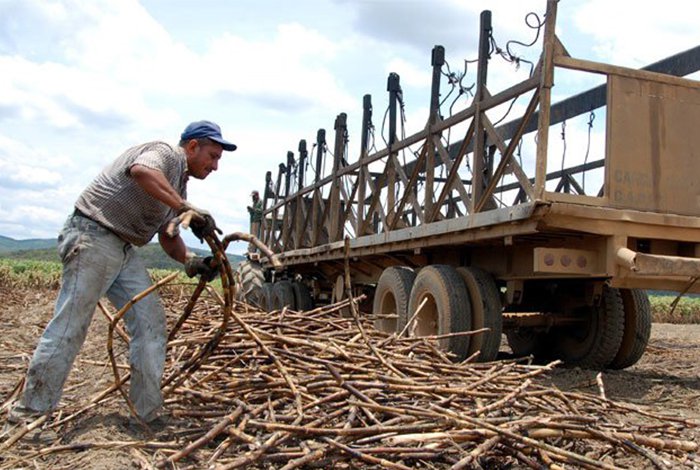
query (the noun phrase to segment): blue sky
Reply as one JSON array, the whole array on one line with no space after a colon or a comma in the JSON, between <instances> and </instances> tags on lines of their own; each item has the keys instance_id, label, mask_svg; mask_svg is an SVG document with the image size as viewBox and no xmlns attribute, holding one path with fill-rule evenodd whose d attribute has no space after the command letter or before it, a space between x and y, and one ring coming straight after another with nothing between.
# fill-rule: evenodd
<instances>
[{"instance_id":1,"label":"blue sky","mask_svg":"<svg viewBox=\"0 0 700 470\"><path fill-rule=\"evenodd\" d=\"M501 46L510 38L529 43L533 34L523 21L530 10L543 16L545 0L361 0L234 1L128 0L0 0L0 234L18 239L55 237L78 195L91 179L125 148L144 141L162 139L175 142L186 123L207 118L220 124L226 137L239 145L238 151L224 156L219 170L204 181L190 181L190 201L211 211L226 233L246 230L249 191L262 188L265 171L274 170L303 137L312 144L318 128L326 127L331 143L333 123L338 112L348 113L351 161L358 157L362 96L369 92L373 97L377 130L386 105L386 78L390 71L400 74L406 105L407 128L410 133L424 127L429 100L431 48L437 43L445 46L449 63L459 69L463 60L476 57L479 13L486 8L493 11L494 36ZM700 3L695 0L640 1L624 0L560 0L558 34L572 56L634 67L639 67L700 44ZM527 71L495 59L490 66L489 86L497 90L526 78ZM597 84L595 77L555 76L555 99ZM570 126L571 141L584 138L585 126ZM524 56L536 61L539 47L521 51ZM199 246L190 234L185 234L189 245Z\"/></svg>"}]
</instances>

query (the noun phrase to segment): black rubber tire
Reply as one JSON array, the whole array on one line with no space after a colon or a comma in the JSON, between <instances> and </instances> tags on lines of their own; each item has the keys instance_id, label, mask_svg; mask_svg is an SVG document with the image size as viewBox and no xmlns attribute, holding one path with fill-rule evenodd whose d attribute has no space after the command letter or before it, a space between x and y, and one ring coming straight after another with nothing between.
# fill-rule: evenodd
<instances>
[{"instance_id":1,"label":"black rubber tire","mask_svg":"<svg viewBox=\"0 0 700 470\"><path fill-rule=\"evenodd\" d=\"M345 279L343 275L338 275L332 287L331 302L336 303L343 301L347 298L345 286ZM347 306L340 309L339 312L342 317L348 318L352 317L351 307Z\"/></svg>"},{"instance_id":2,"label":"black rubber tire","mask_svg":"<svg viewBox=\"0 0 700 470\"><path fill-rule=\"evenodd\" d=\"M239 289L237 293L237 299L254 306L261 307L262 303L262 286L264 283L264 272L261 265L257 262L246 260L240 263L237 269L239 275L240 283Z\"/></svg>"},{"instance_id":3,"label":"black rubber tire","mask_svg":"<svg viewBox=\"0 0 700 470\"><path fill-rule=\"evenodd\" d=\"M616 356L608 366L610 369L621 369L632 366L640 360L646 348L650 338L652 318L651 307L646 291L639 289L620 289L623 304L624 314L624 331L621 345Z\"/></svg>"},{"instance_id":4,"label":"black rubber tire","mask_svg":"<svg viewBox=\"0 0 700 470\"><path fill-rule=\"evenodd\" d=\"M273 286L272 297L273 310L282 310L285 306L289 309L296 310L294 295L294 292L291 281L285 280L274 282Z\"/></svg>"},{"instance_id":5,"label":"black rubber tire","mask_svg":"<svg viewBox=\"0 0 700 470\"><path fill-rule=\"evenodd\" d=\"M446 265L433 265L422 268L417 275L411 291L408 309L405 315L407 320L416 312L422 301L427 298L426 303L416 318L417 324L414 336L425 336L446 334L466 331L470 330L472 322L468 293L463 280L454 267ZM469 336L458 336L449 338L440 339L438 343L439 347L454 354L458 360L463 360L468 356L469 346Z\"/></svg>"},{"instance_id":6,"label":"black rubber tire","mask_svg":"<svg viewBox=\"0 0 700 470\"><path fill-rule=\"evenodd\" d=\"M559 328L550 332L550 336L554 344L555 356L562 359L567 366L576 366L587 369L598 370L603 370L610 364L616 356L622 342L625 315L624 313L622 299L619 289L604 286L600 304L585 308L581 313L586 315L587 323L575 327Z\"/></svg>"},{"instance_id":7,"label":"black rubber tire","mask_svg":"<svg viewBox=\"0 0 700 470\"><path fill-rule=\"evenodd\" d=\"M268 312L272 311L274 308L273 284L268 282L264 282L262 286L261 291L261 301L260 306L261 310Z\"/></svg>"},{"instance_id":8,"label":"black rubber tire","mask_svg":"<svg viewBox=\"0 0 700 470\"><path fill-rule=\"evenodd\" d=\"M530 327L508 329L506 332L506 338L514 356L519 357L532 355L536 363L546 362L544 351L546 350L547 335Z\"/></svg>"},{"instance_id":9,"label":"black rubber tire","mask_svg":"<svg viewBox=\"0 0 700 470\"><path fill-rule=\"evenodd\" d=\"M490 274L483 270L475 267L458 267L457 271L464 281L469 297L472 318L471 329L476 330L483 328L490 328L488 332L470 337L470 344L468 354L471 355L480 351L477 361L482 362L494 361L497 357L502 339L502 305L499 291L494 279Z\"/></svg>"},{"instance_id":10,"label":"black rubber tire","mask_svg":"<svg viewBox=\"0 0 700 470\"><path fill-rule=\"evenodd\" d=\"M415 272L411 268L405 267L395 266L384 269L378 281L374 294L372 313L376 315L389 314L397 314L397 319L377 319L374 323L376 329L390 333L393 332L400 332L406 323L408 306L411 289L416 276Z\"/></svg>"},{"instance_id":11,"label":"black rubber tire","mask_svg":"<svg viewBox=\"0 0 700 470\"><path fill-rule=\"evenodd\" d=\"M302 312L314 309L314 302L309 289L304 283L298 281L292 282L292 287L295 301L294 308L298 311Z\"/></svg>"}]
</instances>

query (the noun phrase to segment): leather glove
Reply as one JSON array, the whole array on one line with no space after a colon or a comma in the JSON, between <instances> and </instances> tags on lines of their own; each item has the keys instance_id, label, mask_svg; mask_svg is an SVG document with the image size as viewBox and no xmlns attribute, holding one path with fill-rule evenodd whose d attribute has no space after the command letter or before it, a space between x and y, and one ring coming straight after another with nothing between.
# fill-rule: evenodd
<instances>
[{"instance_id":1,"label":"leather glove","mask_svg":"<svg viewBox=\"0 0 700 470\"><path fill-rule=\"evenodd\" d=\"M202 242L205 236L212 236L217 230L221 235L222 231L216 226L214 219L208 211L200 209L185 201L178 211L178 215L179 215L187 211L192 211L197 215L191 219L189 226L195 236Z\"/></svg>"},{"instance_id":2,"label":"leather glove","mask_svg":"<svg viewBox=\"0 0 700 470\"><path fill-rule=\"evenodd\" d=\"M218 266L213 257L211 256L203 257L188 253L186 260L184 264L185 273L191 278L198 275L204 280L208 282L216 278L219 273Z\"/></svg>"}]
</instances>

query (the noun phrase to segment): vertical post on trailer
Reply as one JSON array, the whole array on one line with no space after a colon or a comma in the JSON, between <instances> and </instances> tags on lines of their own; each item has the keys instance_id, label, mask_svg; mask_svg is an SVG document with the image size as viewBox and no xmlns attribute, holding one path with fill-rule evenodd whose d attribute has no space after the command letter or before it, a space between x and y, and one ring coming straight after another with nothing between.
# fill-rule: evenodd
<instances>
[{"instance_id":1,"label":"vertical post on trailer","mask_svg":"<svg viewBox=\"0 0 700 470\"><path fill-rule=\"evenodd\" d=\"M304 246L305 239L304 234L304 228L308 211L306 202L307 198L300 195L297 199L296 203L294 224L295 224L294 248L300 248ZM298 181L298 193L304 188L306 162L308 155L306 140L301 139L298 146L299 156L297 171Z\"/></svg>"},{"instance_id":2,"label":"vertical post on trailer","mask_svg":"<svg viewBox=\"0 0 700 470\"><path fill-rule=\"evenodd\" d=\"M298 191L300 191L304 188L305 172L306 160L308 156L307 145L306 140L302 139L299 143L298 149L299 153L299 165L297 170L298 180Z\"/></svg>"},{"instance_id":3,"label":"vertical post on trailer","mask_svg":"<svg viewBox=\"0 0 700 470\"><path fill-rule=\"evenodd\" d=\"M316 161L315 174L315 178L314 182L318 183L321 177L321 170L323 162L323 152L325 144L325 129L319 129L317 132L317 143L316 141L317 149Z\"/></svg>"},{"instance_id":4,"label":"vertical post on trailer","mask_svg":"<svg viewBox=\"0 0 700 470\"><path fill-rule=\"evenodd\" d=\"M361 140L361 154L368 154L369 150L369 132L372 125L372 108L371 95L367 94L363 96L363 115L362 119Z\"/></svg>"},{"instance_id":5,"label":"vertical post on trailer","mask_svg":"<svg viewBox=\"0 0 700 470\"><path fill-rule=\"evenodd\" d=\"M283 221L281 238L285 250L293 248L290 244L290 235L293 234L292 226L295 214L294 207L294 201L292 201L291 196L293 189L291 182L292 171L294 167L295 161L293 152L289 151L287 153L287 159L285 179L284 213L283 211L282 221Z\"/></svg>"},{"instance_id":6,"label":"vertical post on trailer","mask_svg":"<svg viewBox=\"0 0 700 470\"><path fill-rule=\"evenodd\" d=\"M397 138L396 132L397 128L397 110L398 94L401 93L400 80L399 74L391 73L388 78L387 90L390 94L389 101L389 146L392 146L396 142Z\"/></svg>"},{"instance_id":7,"label":"vertical post on trailer","mask_svg":"<svg viewBox=\"0 0 700 470\"><path fill-rule=\"evenodd\" d=\"M364 218L364 210L367 180L365 174L369 171L364 162L369 152L369 134L372 123L372 110L371 95L367 94L363 98L363 111L361 137L361 145L360 164L358 172L358 181L357 214L355 232L358 237L365 234L360 233Z\"/></svg>"},{"instance_id":8,"label":"vertical post on trailer","mask_svg":"<svg viewBox=\"0 0 700 470\"><path fill-rule=\"evenodd\" d=\"M291 193L291 177L292 169L294 165L294 156L293 152L289 151L287 153L287 159L285 181L285 199L289 197Z\"/></svg>"},{"instance_id":9,"label":"vertical post on trailer","mask_svg":"<svg viewBox=\"0 0 700 470\"><path fill-rule=\"evenodd\" d=\"M424 192L425 190L424 214L428 215L433 213L434 199L434 181L436 140L440 140L441 132L433 134L432 127L440 121L439 109L441 69L445 62L445 50L443 46L437 45L433 48L431 57L432 73L431 98L430 111L428 126L429 132L425 144L427 147L426 151L425 172L425 179ZM433 221L426 218L426 222L431 222Z\"/></svg>"},{"instance_id":10,"label":"vertical post on trailer","mask_svg":"<svg viewBox=\"0 0 700 470\"><path fill-rule=\"evenodd\" d=\"M311 246L315 246L317 243L321 229L320 224L320 206L322 202L322 191L317 187L313 190L312 203L312 220L311 227L307 227L311 232L310 241L311 239ZM317 133L317 139L316 144L317 148L315 172L315 177L314 181L316 185L321 180L321 171L323 160L323 156L325 145L325 129L319 129Z\"/></svg>"},{"instance_id":11,"label":"vertical post on trailer","mask_svg":"<svg viewBox=\"0 0 700 470\"><path fill-rule=\"evenodd\" d=\"M387 164L387 225L391 226L393 222L393 218L400 215L394 213L395 207L396 185L396 170L394 167L394 159L395 155L393 147L397 139L396 131L397 127L397 106L399 94L401 91L399 74L391 73L388 78L387 89L389 92L389 133L388 150L389 152Z\"/></svg>"},{"instance_id":12,"label":"vertical post on trailer","mask_svg":"<svg viewBox=\"0 0 700 470\"><path fill-rule=\"evenodd\" d=\"M261 239L267 244L270 231L267 222L267 218L265 214L266 208L267 210L268 200L273 197L272 178L272 172L267 170L265 177L265 186L263 192L263 216L261 224Z\"/></svg>"},{"instance_id":13,"label":"vertical post on trailer","mask_svg":"<svg viewBox=\"0 0 700 470\"><path fill-rule=\"evenodd\" d=\"M279 166L276 184L274 192L274 204L277 204L281 196L281 192L282 178L286 171L285 163L280 163Z\"/></svg>"},{"instance_id":14,"label":"vertical post on trailer","mask_svg":"<svg viewBox=\"0 0 700 470\"><path fill-rule=\"evenodd\" d=\"M340 169L344 152L344 141L347 129L347 117L346 113L340 113L336 118L334 126L335 134L334 150L333 171L335 177Z\"/></svg>"},{"instance_id":15,"label":"vertical post on trailer","mask_svg":"<svg viewBox=\"0 0 700 470\"><path fill-rule=\"evenodd\" d=\"M286 170L285 163L280 163L277 178L274 194L274 205L276 206L280 199L281 188L282 182L282 178ZM273 247L273 243L278 226L277 220L278 220L279 209L276 207L273 211L270 233L268 237L267 243L268 247Z\"/></svg>"},{"instance_id":16,"label":"vertical post on trailer","mask_svg":"<svg viewBox=\"0 0 700 470\"><path fill-rule=\"evenodd\" d=\"M472 192L473 192L471 213L474 213L477 204L481 199L488 184L491 176L488 172L488 167L486 163L485 142L486 144L486 133L482 124L482 118L481 103L484 97L484 91L487 83L489 52L490 52L490 40L492 29L492 20L491 11L485 10L481 12L480 21L479 52L478 60L476 87L474 100L476 104L475 123L475 141L473 155L473 165Z\"/></svg>"},{"instance_id":17,"label":"vertical post on trailer","mask_svg":"<svg viewBox=\"0 0 700 470\"><path fill-rule=\"evenodd\" d=\"M545 191L547 164L547 155L550 119L551 89L553 85L554 66L553 61L555 42L555 26L558 0L548 0L543 42L542 65L541 71L539 115L537 137L535 184L534 195L536 200L543 200L545 196Z\"/></svg>"},{"instance_id":18,"label":"vertical post on trailer","mask_svg":"<svg viewBox=\"0 0 700 470\"><path fill-rule=\"evenodd\" d=\"M329 197L330 209L329 207L330 226L329 241L337 241L342 238L342 234L340 198L340 180L338 174L340 170L345 146L345 138L347 131L347 117L346 113L340 113L337 117L334 124L335 136L332 175L332 182Z\"/></svg>"}]
</instances>

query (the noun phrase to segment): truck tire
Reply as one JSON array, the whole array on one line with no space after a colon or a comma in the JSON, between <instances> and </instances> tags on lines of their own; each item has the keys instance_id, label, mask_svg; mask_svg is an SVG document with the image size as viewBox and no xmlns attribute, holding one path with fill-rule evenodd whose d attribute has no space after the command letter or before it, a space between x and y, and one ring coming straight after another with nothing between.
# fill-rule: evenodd
<instances>
[{"instance_id":1,"label":"truck tire","mask_svg":"<svg viewBox=\"0 0 700 470\"><path fill-rule=\"evenodd\" d=\"M651 311L651 307L647 293L643 290L639 289L620 289L622 299L624 314L624 331L621 345L617 354L608 367L612 369L622 369L634 365L642 356L646 348L650 337L652 316Z\"/></svg>"},{"instance_id":2,"label":"truck tire","mask_svg":"<svg viewBox=\"0 0 700 470\"><path fill-rule=\"evenodd\" d=\"M247 260L241 262L237 269L239 275L240 283L239 290L237 294L237 300L259 307L262 305L261 299L262 293L262 286L264 282L264 274L261 264Z\"/></svg>"},{"instance_id":3,"label":"truck tire","mask_svg":"<svg viewBox=\"0 0 700 470\"><path fill-rule=\"evenodd\" d=\"M375 328L388 333L395 332L400 332L407 320L408 304L412 286L416 276L415 272L411 268L396 266L384 269L378 281L374 294L372 313L375 315L389 315L394 314L398 317L394 319L380 318L374 321Z\"/></svg>"},{"instance_id":4,"label":"truck tire","mask_svg":"<svg viewBox=\"0 0 700 470\"><path fill-rule=\"evenodd\" d=\"M345 280L344 275L338 275L333 285L331 297L331 303L337 303L342 301L347 298L345 286ZM348 318L352 317L352 313L351 308L348 306L340 309L339 312L342 317Z\"/></svg>"},{"instance_id":5,"label":"truck tire","mask_svg":"<svg viewBox=\"0 0 700 470\"><path fill-rule=\"evenodd\" d=\"M461 332L470 330L472 321L471 312L466 286L454 267L446 265L432 265L421 269L417 275L411 291L408 308L405 317L407 322L425 299L426 302L416 317L415 336L421 336L440 335ZM438 340L439 347L454 354L458 360L463 360L468 356L469 346L469 336L458 336Z\"/></svg>"},{"instance_id":6,"label":"truck tire","mask_svg":"<svg viewBox=\"0 0 700 470\"><path fill-rule=\"evenodd\" d=\"M261 293L261 298L260 307L262 311L268 312L272 311L274 308L273 298L274 300L273 291L273 284L268 282L264 282L262 286Z\"/></svg>"},{"instance_id":7,"label":"truck tire","mask_svg":"<svg viewBox=\"0 0 700 470\"><path fill-rule=\"evenodd\" d=\"M311 296L310 292L308 288L304 283L298 281L294 281L292 285L295 303L294 308L298 311L302 312L314 309L314 302Z\"/></svg>"},{"instance_id":8,"label":"truck tire","mask_svg":"<svg viewBox=\"0 0 700 470\"><path fill-rule=\"evenodd\" d=\"M506 333L507 342L511 349L514 356L519 357L532 355L536 363L546 362L548 358L544 353L547 340L547 334L543 332L538 331L534 328L530 327L517 328L509 329Z\"/></svg>"},{"instance_id":9,"label":"truck tire","mask_svg":"<svg viewBox=\"0 0 700 470\"><path fill-rule=\"evenodd\" d=\"M618 352L622 341L625 317L621 295L619 289L604 286L600 304L586 307L584 312L587 321L583 324L574 327L558 328L552 331L550 336L554 342L556 357L560 358L569 366L578 366L585 369L602 370L612 363Z\"/></svg>"},{"instance_id":10,"label":"truck tire","mask_svg":"<svg viewBox=\"0 0 700 470\"><path fill-rule=\"evenodd\" d=\"M296 310L293 287L291 281L283 280L274 283L273 285L272 298L273 310L282 310L285 306L289 309Z\"/></svg>"},{"instance_id":11,"label":"truck tire","mask_svg":"<svg viewBox=\"0 0 700 470\"><path fill-rule=\"evenodd\" d=\"M482 362L494 361L497 357L502 339L502 305L498 289L492 276L484 270L474 267L458 267L457 271L463 279L469 296L472 320L471 329L476 330L489 327L490 331L471 337L468 354L470 355L480 351L477 361Z\"/></svg>"}]
</instances>

